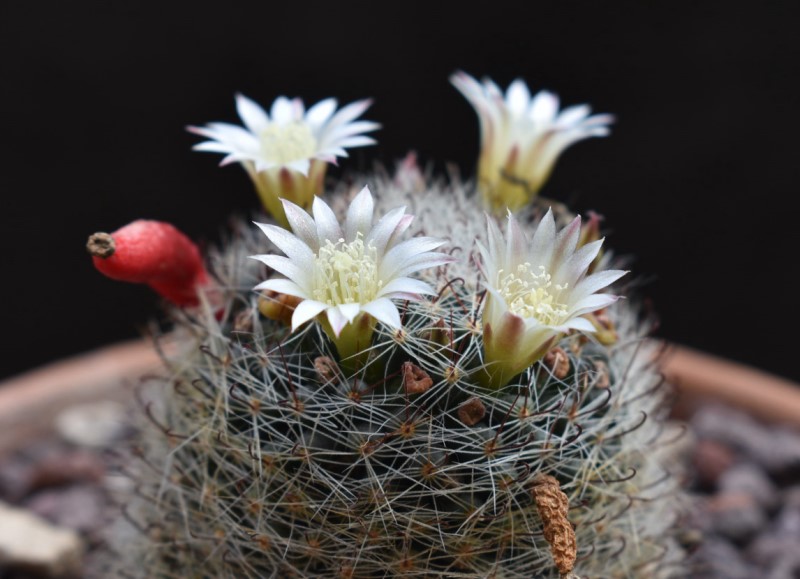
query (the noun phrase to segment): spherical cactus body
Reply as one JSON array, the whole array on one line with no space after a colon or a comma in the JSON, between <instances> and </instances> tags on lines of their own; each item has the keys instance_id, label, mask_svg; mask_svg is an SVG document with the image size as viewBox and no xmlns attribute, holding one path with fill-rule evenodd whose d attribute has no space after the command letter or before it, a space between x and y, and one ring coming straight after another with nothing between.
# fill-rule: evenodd
<instances>
[{"instance_id":1,"label":"spherical cactus body","mask_svg":"<svg viewBox=\"0 0 800 579\"><path fill-rule=\"evenodd\" d=\"M394 299L402 326L375 323L368 343L357 358L345 359L333 334L316 318L291 328L291 320L300 300L252 290L259 282L283 277L249 257L269 251L269 242L253 225L242 224L227 244L209 255L209 270L222 297L219 309L173 310L175 329L162 349L166 371L143 382L137 391L147 419L138 445L137 496L125 510L130 524L120 531L119 564L126 576L157 578L348 578L421 577L524 579L535 577L681 577L681 552L672 536L681 496L670 463L676 437L664 418L665 387L656 369L657 347L646 338L650 327L631 299L617 301L592 314L616 337L602 342L589 333L567 331L557 334L537 360L497 384L484 348L487 294L476 264L482 262L473 242L489 245L486 218L474 189L457 181L410 184L401 174L393 179L370 175L376 215L406 201L417 216L410 237L417 231L445 239L443 250L457 257L418 274L435 291L422 299ZM519 214L514 223L529 241L545 223L547 205L543 200ZM333 210L343 219L355 193L343 187L328 196ZM558 206L549 215L563 228L574 220ZM607 251L592 268L607 271L612 258Z\"/></svg>"}]
</instances>

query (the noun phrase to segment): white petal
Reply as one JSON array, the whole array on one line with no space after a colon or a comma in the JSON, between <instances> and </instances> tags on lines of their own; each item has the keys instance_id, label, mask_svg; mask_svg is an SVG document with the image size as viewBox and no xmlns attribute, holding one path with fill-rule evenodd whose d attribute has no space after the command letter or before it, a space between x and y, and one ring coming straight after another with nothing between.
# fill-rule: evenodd
<instances>
[{"instance_id":1,"label":"white petal","mask_svg":"<svg viewBox=\"0 0 800 579\"><path fill-rule=\"evenodd\" d=\"M389 279L399 276L394 273L405 265L409 260L413 260L423 253L428 252L443 245L444 241L430 237L416 237L404 241L391 248L384 256L379 269L379 275L381 279Z\"/></svg>"},{"instance_id":2,"label":"white petal","mask_svg":"<svg viewBox=\"0 0 800 579\"><path fill-rule=\"evenodd\" d=\"M526 84L520 79L515 79L509 86L506 92L506 102L513 115L520 118L527 111L530 100L530 93Z\"/></svg>"},{"instance_id":3,"label":"white petal","mask_svg":"<svg viewBox=\"0 0 800 579\"><path fill-rule=\"evenodd\" d=\"M616 120L614 115L610 114L597 114L599 115L594 115L585 120L580 126L586 127L590 127L613 124Z\"/></svg>"},{"instance_id":4,"label":"white petal","mask_svg":"<svg viewBox=\"0 0 800 579\"><path fill-rule=\"evenodd\" d=\"M286 164L286 168L297 171L307 178L310 167L310 159L301 159L290 162Z\"/></svg>"},{"instance_id":5,"label":"white petal","mask_svg":"<svg viewBox=\"0 0 800 579\"><path fill-rule=\"evenodd\" d=\"M311 271L301 268L287 257L269 254L263 255L256 255L249 257L259 261L293 281L301 288L308 287L309 279Z\"/></svg>"},{"instance_id":6,"label":"white petal","mask_svg":"<svg viewBox=\"0 0 800 579\"><path fill-rule=\"evenodd\" d=\"M350 122L362 114L372 103L372 99L366 99L354 102L353 102L339 110L329 121L328 126L331 130Z\"/></svg>"},{"instance_id":7,"label":"white petal","mask_svg":"<svg viewBox=\"0 0 800 579\"><path fill-rule=\"evenodd\" d=\"M272 121L281 125L287 124L294 120L294 116L295 108L290 100L284 96L279 96L273 103L271 110Z\"/></svg>"},{"instance_id":8,"label":"white petal","mask_svg":"<svg viewBox=\"0 0 800 579\"><path fill-rule=\"evenodd\" d=\"M558 97L551 92L543 90L536 94L531 103L529 115L531 119L538 124L543 125L548 124L552 122L557 112L559 104Z\"/></svg>"},{"instance_id":9,"label":"white petal","mask_svg":"<svg viewBox=\"0 0 800 579\"><path fill-rule=\"evenodd\" d=\"M265 234L270 240L274 244L290 259L300 267L313 267L315 255L309 247L299 239L284 229L275 225L255 223ZM289 202L284 200L284 204Z\"/></svg>"},{"instance_id":10,"label":"white petal","mask_svg":"<svg viewBox=\"0 0 800 579\"><path fill-rule=\"evenodd\" d=\"M367 245L371 245L376 248L379 257L383 256L390 240L403 219L405 211L405 207L400 207L390 211L380 219L370 231L365 241Z\"/></svg>"},{"instance_id":11,"label":"white petal","mask_svg":"<svg viewBox=\"0 0 800 579\"><path fill-rule=\"evenodd\" d=\"M315 317L323 311L328 308L327 304L314 300L307 299L300 303L295 309L291 319L292 327L292 331L295 331L299 326Z\"/></svg>"},{"instance_id":12,"label":"white petal","mask_svg":"<svg viewBox=\"0 0 800 579\"><path fill-rule=\"evenodd\" d=\"M473 77L462 71L457 71L449 77L450 82L456 87L469 102L476 106L480 102L485 99L484 91L479 82Z\"/></svg>"},{"instance_id":13,"label":"white petal","mask_svg":"<svg viewBox=\"0 0 800 579\"><path fill-rule=\"evenodd\" d=\"M579 316L605 308L616 302L619 298L619 296L608 294L593 294L581 300L572 306L569 313L570 316Z\"/></svg>"},{"instance_id":14,"label":"white petal","mask_svg":"<svg viewBox=\"0 0 800 579\"><path fill-rule=\"evenodd\" d=\"M576 124L586 118L591 109L588 105L583 104L581 105L576 105L568 107L561 111L556 120L556 124L560 127L567 127Z\"/></svg>"},{"instance_id":15,"label":"white petal","mask_svg":"<svg viewBox=\"0 0 800 579\"><path fill-rule=\"evenodd\" d=\"M347 325L348 321L346 317L341 313L337 307L329 307L326 311L327 317L336 337L339 336L343 328Z\"/></svg>"},{"instance_id":16,"label":"white petal","mask_svg":"<svg viewBox=\"0 0 800 579\"><path fill-rule=\"evenodd\" d=\"M556 227L554 218L551 208L548 211L538 224L531 243L530 254L530 260L533 266L543 265L549 270L551 264L555 242L556 234Z\"/></svg>"},{"instance_id":17,"label":"white petal","mask_svg":"<svg viewBox=\"0 0 800 579\"><path fill-rule=\"evenodd\" d=\"M377 141L371 137L363 136L352 136L354 137L349 137L335 143L340 147L345 148L352 148L364 146L374 145Z\"/></svg>"},{"instance_id":18,"label":"white petal","mask_svg":"<svg viewBox=\"0 0 800 579\"><path fill-rule=\"evenodd\" d=\"M393 273L391 277L403 277L415 272L452 263L456 260L453 257L444 253L428 252L409 259L400 265Z\"/></svg>"},{"instance_id":19,"label":"white petal","mask_svg":"<svg viewBox=\"0 0 800 579\"><path fill-rule=\"evenodd\" d=\"M408 294L416 298L420 295L435 295L436 291L427 283L416 279L404 277L394 279L384 286L377 294L381 297L401 297L393 295L397 293L404 294Z\"/></svg>"},{"instance_id":20,"label":"white petal","mask_svg":"<svg viewBox=\"0 0 800 579\"><path fill-rule=\"evenodd\" d=\"M307 111L305 120L313 128L318 128L325 124L333 114L337 105L337 100L333 98L329 98L319 102L313 106Z\"/></svg>"},{"instance_id":21,"label":"white petal","mask_svg":"<svg viewBox=\"0 0 800 579\"><path fill-rule=\"evenodd\" d=\"M586 271L599 252L603 242L603 238L585 245L578 249L565 263L561 264L557 271L551 272L554 277L574 287L578 280Z\"/></svg>"},{"instance_id":22,"label":"white petal","mask_svg":"<svg viewBox=\"0 0 800 579\"><path fill-rule=\"evenodd\" d=\"M348 243L355 240L357 233L361 233L365 239L372 227L374 203L369 187L365 186L353 200L348 209L345 225L345 238Z\"/></svg>"},{"instance_id":23,"label":"white petal","mask_svg":"<svg viewBox=\"0 0 800 579\"><path fill-rule=\"evenodd\" d=\"M507 225L507 239L506 256L509 262L508 266L516 265L525 261L525 255L527 251L527 239L518 222L509 210Z\"/></svg>"},{"instance_id":24,"label":"white petal","mask_svg":"<svg viewBox=\"0 0 800 579\"><path fill-rule=\"evenodd\" d=\"M357 121L338 127L331 131L326 132L326 141L339 141L348 137L376 130L382 127L381 125L375 122L369 121Z\"/></svg>"},{"instance_id":25,"label":"white petal","mask_svg":"<svg viewBox=\"0 0 800 579\"><path fill-rule=\"evenodd\" d=\"M337 306L342 315L347 319L349 323L352 323L354 319L358 314L361 308L360 304L356 303L351 303L347 304L342 304Z\"/></svg>"},{"instance_id":26,"label":"white petal","mask_svg":"<svg viewBox=\"0 0 800 579\"><path fill-rule=\"evenodd\" d=\"M580 236L581 226L581 220L580 216L576 216L570 224L560 230L557 235L555 241L555 246L552 258L552 263L559 263L565 260L574 253ZM552 271L551 265L547 264L548 269Z\"/></svg>"},{"instance_id":27,"label":"white petal","mask_svg":"<svg viewBox=\"0 0 800 579\"><path fill-rule=\"evenodd\" d=\"M399 313L395 304L385 297L381 297L361 306L361 310L371 315L379 321L392 328L399 329L401 324Z\"/></svg>"},{"instance_id":28,"label":"white petal","mask_svg":"<svg viewBox=\"0 0 800 579\"><path fill-rule=\"evenodd\" d=\"M233 153L228 155L221 160L219 164L220 166L224 166L237 162L255 161L252 156L240 153Z\"/></svg>"},{"instance_id":29,"label":"white petal","mask_svg":"<svg viewBox=\"0 0 800 579\"><path fill-rule=\"evenodd\" d=\"M314 221L308 213L293 203L283 203L284 211L288 222L295 235L315 252L319 251L319 242L317 232L317 227Z\"/></svg>"},{"instance_id":30,"label":"white petal","mask_svg":"<svg viewBox=\"0 0 800 579\"><path fill-rule=\"evenodd\" d=\"M325 159L324 158L348 157L347 152L343 148L339 147L324 147L320 146L320 149L316 152L315 158Z\"/></svg>"},{"instance_id":31,"label":"white petal","mask_svg":"<svg viewBox=\"0 0 800 579\"><path fill-rule=\"evenodd\" d=\"M487 213L486 215L487 223L488 253L491 259L491 264L488 260L484 262L487 267L494 268L493 276L498 269L505 269L507 267L504 250L505 243L502 234L493 217Z\"/></svg>"},{"instance_id":32,"label":"white petal","mask_svg":"<svg viewBox=\"0 0 800 579\"><path fill-rule=\"evenodd\" d=\"M577 317L569 320L557 328L561 331L565 331L570 329L590 333L596 332L596 329L592 323L587 319L583 317Z\"/></svg>"},{"instance_id":33,"label":"white petal","mask_svg":"<svg viewBox=\"0 0 800 579\"><path fill-rule=\"evenodd\" d=\"M244 124L250 132L257 134L269 125L269 117L262 107L252 100L239 93L235 98L237 111Z\"/></svg>"},{"instance_id":34,"label":"white petal","mask_svg":"<svg viewBox=\"0 0 800 579\"><path fill-rule=\"evenodd\" d=\"M307 299L309 298L308 294L294 282L290 280L282 278L273 278L262 282L254 287L255 290L270 290L275 292L297 297Z\"/></svg>"},{"instance_id":35,"label":"white petal","mask_svg":"<svg viewBox=\"0 0 800 579\"><path fill-rule=\"evenodd\" d=\"M260 147L259 143L255 136L240 126L224 123L211 123L206 127L187 127L190 132L215 140L230 146L233 151L245 151L249 153L257 153Z\"/></svg>"},{"instance_id":36,"label":"white petal","mask_svg":"<svg viewBox=\"0 0 800 579\"><path fill-rule=\"evenodd\" d=\"M402 235L409 227L414 220L414 216L409 214L403 215L403 216L390 237L386 247L386 251L387 250L394 246L399 240Z\"/></svg>"},{"instance_id":37,"label":"white petal","mask_svg":"<svg viewBox=\"0 0 800 579\"><path fill-rule=\"evenodd\" d=\"M196 151L222 153L232 153L234 150L230 144L214 141L205 141L193 146L192 149Z\"/></svg>"},{"instance_id":38,"label":"white petal","mask_svg":"<svg viewBox=\"0 0 800 579\"><path fill-rule=\"evenodd\" d=\"M316 225L318 238L319 246L323 246L326 240L336 243L341 238L343 238L343 233L339 225L337 218L326 202L316 195L312 205L312 211Z\"/></svg>"},{"instance_id":39,"label":"white petal","mask_svg":"<svg viewBox=\"0 0 800 579\"><path fill-rule=\"evenodd\" d=\"M610 285L619 279L628 272L623 270L606 270L594 273L579 281L572 290L571 298L577 301Z\"/></svg>"}]
</instances>

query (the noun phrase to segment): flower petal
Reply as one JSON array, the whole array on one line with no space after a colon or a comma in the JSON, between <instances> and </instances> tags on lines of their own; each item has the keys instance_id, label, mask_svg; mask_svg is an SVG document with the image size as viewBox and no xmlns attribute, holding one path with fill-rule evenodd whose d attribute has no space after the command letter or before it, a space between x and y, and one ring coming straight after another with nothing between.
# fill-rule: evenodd
<instances>
[{"instance_id":1,"label":"flower petal","mask_svg":"<svg viewBox=\"0 0 800 579\"><path fill-rule=\"evenodd\" d=\"M619 296L608 294L592 294L574 304L570 310L569 315L572 316L579 316L599 310L607 307L618 301Z\"/></svg>"},{"instance_id":2,"label":"flower petal","mask_svg":"<svg viewBox=\"0 0 800 579\"><path fill-rule=\"evenodd\" d=\"M315 195L312 206L312 210L317 230L318 240L319 246L323 246L326 240L335 243L344 236L334 213L324 200Z\"/></svg>"},{"instance_id":3,"label":"flower petal","mask_svg":"<svg viewBox=\"0 0 800 579\"><path fill-rule=\"evenodd\" d=\"M517 79L509 85L506 94L506 102L512 114L519 118L527 112L530 100L530 93L526 84L521 79Z\"/></svg>"},{"instance_id":4,"label":"flower petal","mask_svg":"<svg viewBox=\"0 0 800 579\"><path fill-rule=\"evenodd\" d=\"M365 239L369 233L372 226L374 204L371 192L366 185L352 201L348 210L345 225L345 238L348 243L354 240L359 232Z\"/></svg>"},{"instance_id":5,"label":"flower petal","mask_svg":"<svg viewBox=\"0 0 800 579\"><path fill-rule=\"evenodd\" d=\"M395 304L390 300L384 297L379 298L361 306L361 310L369 314L384 324L392 328L397 329L401 328L401 322L398 310Z\"/></svg>"},{"instance_id":6,"label":"flower petal","mask_svg":"<svg viewBox=\"0 0 800 579\"><path fill-rule=\"evenodd\" d=\"M550 123L554 119L558 109L559 103L558 97L549 91L542 90L533 97L530 107L530 119L540 125Z\"/></svg>"},{"instance_id":7,"label":"flower petal","mask_svg":"<svg viewBox=\"0 0 800 579\"><path fill-rule=\"evenodd\" d=\"M579 300L604 288L612 284L629 272L622 270L604 270L592 274L579 281L575 286L572 292L573 299Z\"/></svg>"},{"instance_id":8,"label":"flower petal","mask_svg":"<svg viewBox=\"0 0 800 579\"><path fill-rule=\"evenodd\" d=\"M553 277L559 279L562 283L566 283L573 286L586 271L599 252L603 242L603 238L585 245L580 248L562 264L560 268L554 268Z\"/></svg>"},{"instance_id":9,"label":"flower petal","mask_svg":"<svg viewBox=\"0 0 800 579\"><path fill-rule=\"evenodd\" d=\"M269 118L266 112L257 103L238 92L235 97L237 111L244 124L250 132L258 134L269 125Z\"/></svg>"},{"instance_id":10,"label":"flower petal","mask_svg":"<svg viewBox=\"0 0 800 579\"><path fill-rule=\"evenodd\" d=\"M378 256L382 257L388 245L390 240L403 219L405 215L405 207L399 207L390 211L380 219L371 230L367 236L365 242L368 245L372 245L377 251Z\"/></svg>"},{"instance_id":11,"label":"flower petal","mask_svg":"<svg viewBox=\"0 0 800 579\"><path fill-rule=\"evenodd\" d=\"M282 278L271 278L255 286L253 290L268 290L305 299L309 298L308 294L294 282L290 280Z\"/></svg>"},{"instance_id":12,"label":"flower petal","mask_svg":"<svg viewBox=\"0 0 800 579\"><path fill-rule=\"evenodd\" d=\"M532 238L530 252L531 257L530 261L535 268L542 264L550 271L556 236L556 227L554 218L551 208L540 221Z\"/></svg>"},{"instance_id":13,"label":"flower petal","mask_svg":"<svg viewBox=\"0 0 800 579\"><path fill-rule=\"evenodd\" d=\"M292 327L292 331L294 331L304 323L312 319L328 308L328 305L315 300L306 299L296 306L291 321Z\"/></svg>"},{"instance_id":14,"label":"flower petal","mask_svg":"<svg viewBox=\"0 0 800 579\"><path fill-rule=\"evenodd\" d=\"M306 122L313 127L320 127L328 121L335 111L337 104L336 98L328 98L321 101L309 108L306 114Z\"/></svg>"},{"instance_id":15,"label":"flower petal","mask_svg":"<svg viewBox=\"0 0 800 579\"><path fill-rule=\"evenodd\" d=\"M319 241L317 231L317 227L311 216L304 210L293 203L283 203L284 211L288 222L294 234L298 237L314 252L318 252L319 248Z\"/></svg>"},{"instance_id":16,"label":"flower petal","mask_svg":"<svg viewBox=\"0 0 800 579\"><path fill-rule=\"evenodd\" d=\"M576 330L581 332L592 333L596 332L596 329L592 323L587 319L583 317L576 317L569 320L564 324L558 328L559 331Z\"/></svg>"},{"instance_id":17,"label":"flower petal","mask_svg":"<svg viewBox=\"0 0 800 579\"><path fill-rule=\"evenodd\" d=\"M287 257L293 261L300 267L309 267L313 266L315 255L309 247L299 239L284 229L275 225L258 223L254 223L259 227L273 244L286 254ZM287 200L283 203L290 203Z\"/></svg>"},{"instance_id":18,"label":"flower petal","mask_svg":"<svg viewBox=\"0 0 800 579\"><path fill-rule=\"evenodd\" d=\"M555 239L555 246L551 263L547 264L548 268L552 271L553 267L552 263L559 263L565 260L575 252L580 237L581 229L581 216L576 216L570 224L560 230Z\"/></svg>"},{"instance_id":19,"label":"flower petal","mask_svg":"<svg viewBox=\"0 0 800 579\"><path fill-rule=\"evenodd\" d=\"M527 251L527 239L519 224L513 214L509 210L507 225L507 245L506 249L507 265L510 268L525 261L524 257Z\"/></svg>"},{"instance_id":20,"label":"flower petal","mask_svg":"<svg viewBox=\"0 0 800 579\"><path fill-rule=\"evenodd\" d=\"M428 252L441 246L444 242L438 239L430 237L416 237L404 241L391 248L384 256L379 269L379 277L384 280L405 275L396 273L410 262L420 259L420 255Z\"/></svg>"},{"instance_id":21,"label":"flower petal","mask_svg":"<svg viewBox=\"0 0 800 579\"><path fill-rule=\"evenodd\" d=\"M352 323L355 318L358 314L361 308L360 304L356 303L350 303L348 304L342 304L338 306L338 308L342 315L347 319L349 323Z\"/></svg>"},{"instance_id":22,"label":"flower petal","mask_svg":"<svg viewBox=\"0 0 800 579\"><path fill-rule=\"evenodd\" d=\"M342 330L347 324L348 320L337 307L328 307L326 313L329 324L330 324L335 336L338 338Z\"/></svg>"},{"instance_id":23,"label":"flower petal","mask_svg":"<svg viewBox=\"0 0 800 579\"><path fill-rule=\"evenodd\" d=\"M294 120L295 114L295 108L290 100L284 96L279 96L273 103L271 110L272 121L279 125L284 125L289 123Z\"/></svg>"},{"instance_id":24,"label":"flower petal","mask_svg":"<svg viewBox=\"0 0 800 579\"><path fill-rule=\"evenodd\" d=\"M395 297L401 297L409 299L417 298L421 295L435 295L436 291L427 283L416 279L405 277L401 277L392 280L387 284L378 292L378 296L386 297L390 298ZM394 294L403 294L402 296Z\"/></svg>"},{"instance_id":25,"label":"flower petal","mask_svg":"<svg viewBox=\"0 0 800 579\"><path fill-rule=\"evenodd\" d=\"M308 288L310 281L310 271L299 267L296 263L286 257L272 254L266 254L262 255L254 255L249 257L263 263L269 267L293 281L301 288Z\"/></svg>"}]
</instances>

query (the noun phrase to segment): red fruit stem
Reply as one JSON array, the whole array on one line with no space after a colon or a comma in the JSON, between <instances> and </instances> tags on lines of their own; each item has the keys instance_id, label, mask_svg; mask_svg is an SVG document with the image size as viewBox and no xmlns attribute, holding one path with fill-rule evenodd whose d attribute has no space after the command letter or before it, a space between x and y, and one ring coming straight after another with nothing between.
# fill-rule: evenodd
<instances>
[{"instance_id":1,"label":"red fruit stem","mask_svg":"<svg viewBox=\"0 0 800 579\"><path fill-rule=\"evenodd\" d=\"M197 288L209 284L209 276L203 264L199 249L189 238L169 223L147 220L137 220L111 233L97 233L89 237L87 249L92 256L95 267L106 276L116 280L147 284L163 297L179 306L193 306L199 304Z\"/></svg>"}]
</instances>

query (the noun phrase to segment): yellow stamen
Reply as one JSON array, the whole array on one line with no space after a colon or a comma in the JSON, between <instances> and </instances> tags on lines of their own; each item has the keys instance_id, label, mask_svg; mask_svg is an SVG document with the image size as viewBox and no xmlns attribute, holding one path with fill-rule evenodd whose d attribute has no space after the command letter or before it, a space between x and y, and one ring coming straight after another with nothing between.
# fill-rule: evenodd
<instances>
[{"instance_id":1,"label":"yellow stamen","mask_svg":"<svg viewBox=\"0 0 800 579\"><path fill-rule=\"evenodd\" d=\"M503 270L499 270L497 276L497 289L507 302L512 313L524 318L534 318L544 325L557 326L564 322L568 314L567 305L559 300L562 292L567 289L568 284L561 285L552 283L551 276L544 266L538 266L538 272L534 272L530 263L524 263L517 266L516 272L507 273Z\"/></svg>"},{"instance_id":2,"label":"yellow stamen","mask_svg":"<svg viewBox=\"0 0 800 579\"><path fill-rule=\"evenodd\" d=\"M284 164L299 160L312 158L316 151L316 140L307 124L298 121L285 124L277 124L273 123L263 129L259 135L262 153L265 157L278 164Z\"/></svg>"},{"instance_id":3,"label":"yellow stamen","mask_svg":"<svg viewBox=\"0 0 800 579\"><path fill-rule=\"evenodd\" d=\"M328 239L321 248L315 262L314 299L332 306L354 303L367 303L375 299L384 282L378 279L377 266L377 251L375 247L364 243L362 234L358 233L354 241L347 243L341 238L335 244Z\"/></svg>"}]
</instances>

